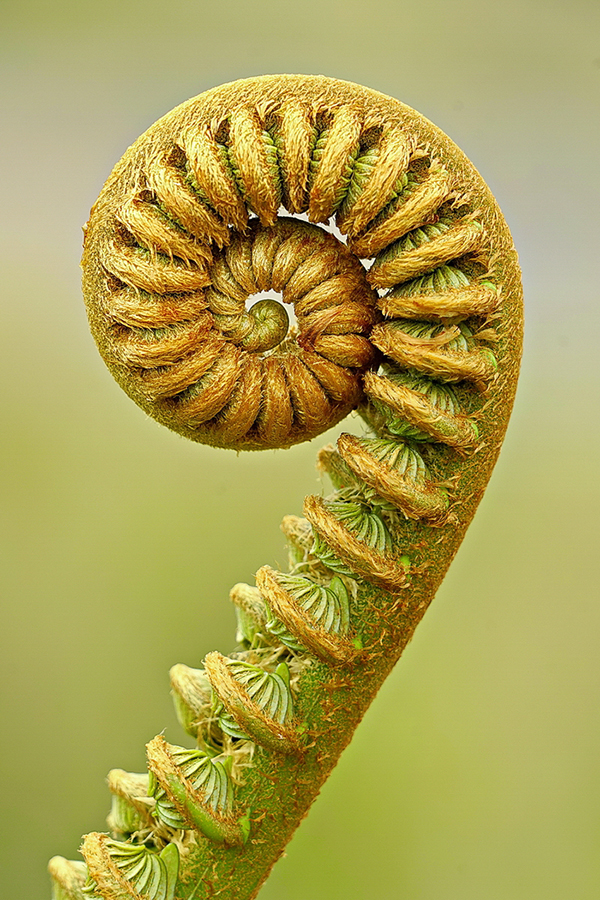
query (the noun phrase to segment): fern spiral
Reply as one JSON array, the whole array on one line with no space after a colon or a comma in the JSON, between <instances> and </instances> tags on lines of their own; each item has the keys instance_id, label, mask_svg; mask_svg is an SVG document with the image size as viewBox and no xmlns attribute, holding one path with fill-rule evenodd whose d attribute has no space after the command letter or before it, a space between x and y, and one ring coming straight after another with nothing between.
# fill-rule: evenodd
<instances>
[{"instance_id":1,"label":"fern spiral","mask_svg":"<svg viewBox=\"0 0 600 900\"><path fill-rule=\"evenodd\" d=\"M357 85L318 76L266 76L223 85L182 104L150 128L119 161L93 209L84 242L84 292L93 335L110 370L127 393L153 418L192 440L235 450L287 447L320 434L357 408L367 425L367 435L344 434L319 453L319 465L330 477L335 490L327 497L307 496L303 517L287 516L282 525L290 546L290 572L261 567L254 586L238 584L230 592L238 614L237 649L229 656L210 652L200 670L178 663L170 672L178 719L196 746L175 746L159 735L147 745L148 775L114 770L108 778L113 801L108 834L87 834L82 847L85 864L54 858L50 865L55 900L175 900L254 897L327 777L382 682L406 646L457 550L495 464L514 398L521 346L521 294L518 264L510 235L491 193L461 151L431 123L398 101ZM333 218L341 238L323 228Z\"/></svg>"}]
</instances>

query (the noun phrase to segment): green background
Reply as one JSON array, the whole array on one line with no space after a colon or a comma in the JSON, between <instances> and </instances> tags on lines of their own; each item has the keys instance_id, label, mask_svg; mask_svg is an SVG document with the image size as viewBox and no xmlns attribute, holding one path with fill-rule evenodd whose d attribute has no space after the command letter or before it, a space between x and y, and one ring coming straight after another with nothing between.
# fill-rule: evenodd
<instances>
[{"instance_id":1,"label":"green background","mask_svg":"<svg viewBox=\"0 0 600 900\"><path fill-rule=\"evenodd\" d=\"M493 481L450 574L400 664L385 685L337 769L261 894L263 900L396 900L591 900L600 896L598 792L598 589L599 285L598 273L600 6L595 0L506 0L496 3L329 0L232 2L81 0L5 0L2 10L2 312L2 591L1 896L21 900L49 898L45 861L54 853L76 858L79 835L103 828L109 800L104 780L108 768L143 769L143 744L163 729L173 742L183 741L169 702L167 669L177 661L196 666L210 649L232 650L234 618L227 592L235 581L250 581L259 565L286 562L279 522L285 513L300 513L303 494L319 488L312 460L321 441L285 452L242 456L189 444L147 419L112 383L88 334L79 288L80 227L112 166L137 135L176 104L218 83L262 73L321 73L364 84L405 101L434 121L468 154L498 197L520 252L527 306L526 352L514 417Z\"/></svg>"}]
</instances>

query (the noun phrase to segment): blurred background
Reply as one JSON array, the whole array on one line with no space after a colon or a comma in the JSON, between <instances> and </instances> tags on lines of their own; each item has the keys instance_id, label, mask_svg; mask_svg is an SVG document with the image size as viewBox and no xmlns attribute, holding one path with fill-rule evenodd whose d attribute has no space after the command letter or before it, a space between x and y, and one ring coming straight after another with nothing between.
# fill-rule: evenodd
<instances>
[{"instance_id":1,"label":"blurred background","mask_svg":"<svg viewBox=\"0 0 600 900\"><path fill-rule=\"evenodd\" d=\"M170 703L167 671L176 661L196 666L210 649L232 650L234 619L227 592L236 581L250 581L259 565L286 563L280 519L300 511L304 494L319 489L313 461L317 447L332 437L285 452L240 456L187 443L146 418L111 381L88 333L80 292L81 227L110 169L137 135L176 104L219 83L266 72L320 73L364 84L411 104L447 132L474 162L499 200L520 251L527 307L524 365L512 425L491 485L449 575L401 662L385 685L319 799L261 893L263 900L371 900L375 897L414 900L591 900L600 896L598 772L598 500L600 292L598 274L600 7L594 0L430 0L426 3L385 0L254 1L162 0L3 0L2 68L2 353L2 592L1 895L24 900L50 898L45 862L56 853L75 859L81 833L103 829L109 799L104 777L111 767L142 771L145 743L163 728L171 741L184 742Z\"/></svg>"}]
</instances>

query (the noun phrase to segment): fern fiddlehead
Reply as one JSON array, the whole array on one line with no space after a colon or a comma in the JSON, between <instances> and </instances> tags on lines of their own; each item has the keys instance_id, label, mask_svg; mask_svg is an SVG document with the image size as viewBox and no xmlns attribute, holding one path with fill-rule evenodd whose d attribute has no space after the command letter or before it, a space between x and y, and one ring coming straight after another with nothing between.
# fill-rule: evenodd
<instances>
[{"instance_id":1,"label":"fern fiddlehead","mask_svg":"<svg viewBox=\"0 0 600 900\"><path fill-rule=\"evenodd\" d=\"M373 697L407 644L454 556L493 469L511 409L520 357L521 297L518 264L508 229L489 191L464 155L435 126L399 102L365 88L319 76L266 76L222 86L187 102L160 120L130 148L113 172L92 211L84 248L84 291L91 327L103 357L122 388L152 417L193 440L233 449L283 448L318 435L358 407L369 429L366 436L345 435L319 453L319 464L335 485L330 497L306 497L303 519L288 515L282 525L290 546L290 572L261 567L254 586L237 584L230 593L238 614L238 648L229 657L210 652L200 670L179 663L170 671L177 718L196 746L174 746L158 735L147 746L148 774L110 772L110 834L87 834L82 847L85 864L54 857L50 865L55 900L191 900L254 897L344 749ZM333 216L346 243L320 227ZM281 295L249 305L249 298L269 290Z\"/></svg>"}]
</instances>

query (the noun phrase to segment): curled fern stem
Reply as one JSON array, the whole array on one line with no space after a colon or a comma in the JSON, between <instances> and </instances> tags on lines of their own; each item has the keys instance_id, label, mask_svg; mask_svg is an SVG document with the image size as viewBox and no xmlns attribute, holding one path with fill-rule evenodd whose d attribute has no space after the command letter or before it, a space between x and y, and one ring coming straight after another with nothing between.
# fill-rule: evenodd
<instances>
[{"instance_id":1,"label":"curled fern stem","mask_svg":"<svg viewBox=\"0 0 600 900\"><path fill-rule=\"evenodd\" d=\"M183 744L170 744L160 735L148 743L146 773L110 772L109 786L113 799L107 833L88 833L82 844L83 863L56 857L49 863L55 900L198 900L215 896L239 900L255 897L422 618L463 538L495 463L512 407L521 349L521 291L518 264L509 231L489 190L460 150L431 123L398 101L357 85L318 76L265 76L224 85L186 102L153 125L125 154L106 183L88 222L83 260L85 301L98 348L118 383L150 416L192 440L235 450L286 447L313 438L357 409L366 423L367 435L343 434L317 458L333 485L332 494L306 497L303 517L287 516L282 526L291 548L288 573L262 566L253 585L237 584L230 593L238 615L237 646L228 656L212 651L198 670L179 662L170 673ZM323 227L333 216L344 241ZM280 299L252 300L267 290Z\"/></svg>"}]
</instances>

